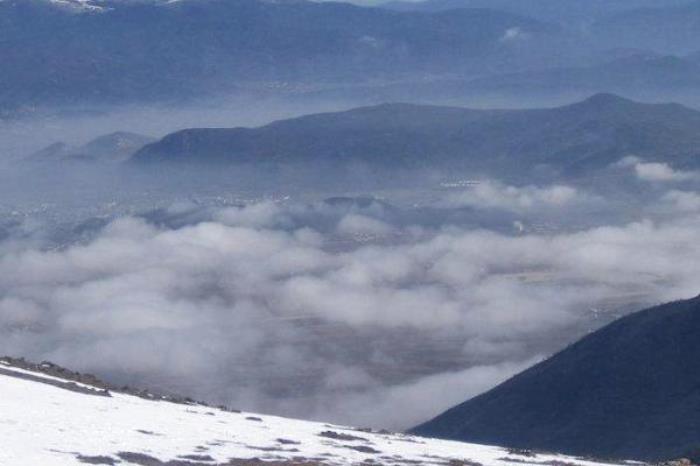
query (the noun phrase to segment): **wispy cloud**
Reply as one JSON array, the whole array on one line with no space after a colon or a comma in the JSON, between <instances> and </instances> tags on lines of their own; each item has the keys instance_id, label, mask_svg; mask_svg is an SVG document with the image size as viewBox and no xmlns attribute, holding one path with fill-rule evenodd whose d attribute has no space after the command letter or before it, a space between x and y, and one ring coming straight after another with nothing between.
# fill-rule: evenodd
<instances>
[{"instance_id":1,"label":"wispy cloud","mask_svg":"<svg viewBox=\"0 0 700 466\"><path fill-rule=\"evenodd\" d=\"M631 167L638 178L645 181L654 182L677 182L693 180L698 180L700 177L698 173L693 171L683 171L672 168L669 164L660 162L645 162L639 158L632 155L621 160L618 165L624 167Z\"/></svg>"}]
</instances>

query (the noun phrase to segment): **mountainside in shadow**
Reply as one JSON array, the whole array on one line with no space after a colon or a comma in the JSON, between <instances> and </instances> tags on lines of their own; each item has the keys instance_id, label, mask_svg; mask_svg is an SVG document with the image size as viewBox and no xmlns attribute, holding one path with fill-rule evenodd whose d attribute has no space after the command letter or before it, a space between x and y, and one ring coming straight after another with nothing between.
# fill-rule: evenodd
<instances>
[{"instance_id":1,"label":"mountainside in shadow","mask_svg":"<svg viewBox=\"0 0 700 466\"><path fill-rule=\"evenodd\" d=\"M700 451L700 328L700 297L652 308L627 316L588 336L551 358L518 375L490 391L451 409L432 420L412 430L425 436L482 443L497 443L512 447L561 451L569 454L652 460L698 455Z\"/></svg>"},{"instance_id":2,"label":"mountainside in shadow","mask_svg":"<svg viewBox=\"0 0 700 466\"><path fill-rule=\"evenodd\" d=\"M525 176L537 172L574 176L607 166L630 154L645 158L662 160L688 166L696 164L700 139L700 113L676 104L641 104L609 94L599 94L579 103L558 108L533 110L472 110L463 108L394 104L360 108L344 112L319 114L276 122L260 128L208 129L189 129L170 134L158 142L146 146L134 155L132 162L146 164L173 162L201 164L285 164L302 163L307 166L318 164L348 165L357 164L378 168L407 168L464 169L502 176L515 173Z\"/></svg>"}]
</instances>

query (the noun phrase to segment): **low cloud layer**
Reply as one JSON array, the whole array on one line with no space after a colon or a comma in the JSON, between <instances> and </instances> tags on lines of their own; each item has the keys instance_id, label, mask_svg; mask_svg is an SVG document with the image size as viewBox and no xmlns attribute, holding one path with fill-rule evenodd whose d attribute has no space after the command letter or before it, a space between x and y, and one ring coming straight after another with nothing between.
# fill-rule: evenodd
<instances>
[{"instance_id":1,"label":"low cloud layer","mask_svg":"<svg viewBox=\"0 0 700 466\"><path fill-rule=\"evenodd\" d=\"M618 165L624 167L628 167L632 168L636 176L641 180L652 182L679 182L696 180L700 180L700 174L692 171L684 171L675 169L666 163L656 162L646 162L639 158L634 156L629 156L620 161Z\"/></svg>"},{"instance_id":2,"label":"low cloud layer","mask_svg":"<svg viewBox=\"0 0 700 466\"><path fill-rule=\"evenodd\" d=\"M505 233L447 222L419 226L388 204L377 201L340 199L322 203L262 202L240 207L206 209L182 203L159 215L120 217L99 230L91 240L56 249L37 246L37 239L7 238L0 245L0 353L50 360L125 382L171 390L245 409L396 429L409 427L499 382L631 306L693 296L700 291L700 252L693 246L700 231L698 194L692 191L669 191L658 198L659 211L673 204L678 215L560 233ZM563 219L573 204L596 198L565 186L512 188L493 181L448 194L438 202L462 203L475 208L524 213L559 209Z\"/></svg>"},{"instance_id":3,"label":"low cloud layer","mask_svg":"<svg viewBox=\"0 0 700 466\"><path fill-rule=\"evenodd\" d=\"M519 187L504 185L502 183L486 180L474 184L467 189L448 195L445 202L447 206L454 207L465 206L481 208L494 208L517 212L524 212L573 206L593 200L589 196L570 186L562 185L544 186L546 187L530 186Z\"/></svg>"}]
</instances>

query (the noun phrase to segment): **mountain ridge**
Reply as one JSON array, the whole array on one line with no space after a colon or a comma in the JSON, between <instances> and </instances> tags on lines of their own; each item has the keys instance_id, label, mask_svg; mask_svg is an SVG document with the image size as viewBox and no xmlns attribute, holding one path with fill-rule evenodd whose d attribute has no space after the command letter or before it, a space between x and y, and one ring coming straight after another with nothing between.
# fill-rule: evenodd
<instances>
[{"instance_id":1,"label":"mountain ridge","mask_svg":"<svg viewBox=\"0 0 700 466\"><path fill-rule=\"evenodd\" d=\"M624 317L582 339L543 362L519 374L486 393L473 398L414 428L411 432L432 437L499 443L518 448L555 449L571 454L658 460L697 454L700 443L700 423L695 415L700 411L700 377L694 369L700 349L697 333L700 329L700 297L659 305ZM545 419L549 421L546 427L537 423Z\"/></svg>"},{"instance_id":2,"label":"mountain ridge","mask_svg":"<svg viewBox=\"0 0 700 466\"><path fill-rule=\"evenodd\" d=\"M173 133L135 153L129 161L135 165L172 162L231 164L282 163L361 163L376 167L413 168L426 167L475 170L501 176L506 169L517 169L527 176L538 167L548 167L559 173L587 172L605 167L630 154L679 164L683 166L697 164L697 145L700 141L700 112L675 104L644 104L610 94L597 94L583 101L560 107L524 110L477 110L464 108L409 104L387 104L281 120L259 128L188 129Z\"/></svg>"},{"instance_id":3,"label":"mountain ridge","mask_svg":"<svg viewBox=\"0 0 700 466\"><path fill-rule=\"evenodd\" d=\"M135 151L147 144L155 141L155 138L141 134L123 131L117 131L94 138L81 146L74 146L61 142L57 142L37 151L23 159L22 162L50 163L77 162L110 162L119 163L125 161Z\"/></svg>"}]
</instances>

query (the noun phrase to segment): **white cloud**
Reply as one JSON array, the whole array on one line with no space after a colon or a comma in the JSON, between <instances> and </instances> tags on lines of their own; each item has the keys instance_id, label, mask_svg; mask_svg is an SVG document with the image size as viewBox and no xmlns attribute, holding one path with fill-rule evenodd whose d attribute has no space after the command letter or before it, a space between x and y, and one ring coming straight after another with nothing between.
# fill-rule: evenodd
<instances>
[{"instance_id":1,"label":"white cloud","mask_svg":"<svg viewBox=\"0 0 700 466\"><path fill-rule=\"evenodd\" d=\"M360 235L383 236L390 234L392 230L391 226L382 221L358 214L349 214L342 219L339 223L337 229L339 233L349 235Z\"/></svg>"},{"instance_id":2,"label":"white cloud","mask_svg":"<svg viewBox=\"0 0 700 466\"><path fill-rule=\"evenodd\" d=\"M372 385L365 391L349 395L340 406L341 412L335 415L340 419L350 420L353 425L365 426L375 424L377 418L384 419L386 428L397 430L404 429L406 425L413 426L426 421L449 408L483 392L487 389L500 383L538 361L537 357L518 363L497 364L486 366L478 366L465 370L440 374L422 378L414 382L390 387ZM331 403L338 405L336 400L328 399L328 410L332 411ZM352 373L353 380L362 379L360 375Z\"/></svg>"},{"instance_id":3,"label":"white cloud","mask_svg":"<svg viewBox=\"0 0 700 466\"><path fill-rule=\"evenodd\" d=\"M124 217L110 224L92 241L58 250L13 247L0 255L0 352L52 360L84 370L98 371L126 381L159 386L247 409L396 428L406 427L507 377L543 351L552 350L551 336L569 332L590 308L614 309L631 301L653 302L692 296L700 290L700 251L693 246L700 231L700 216L690 213L663 222L645 221L562 234L513 236L456 227L423 229L419 235L406 234L410 228L392 224L379 206L340 209L266 203L217 211L212 219L175 229L157 227L141 219ZM568 205L577 199L577 192L558 188L511 188L492 184L469 196L476 203L516 210ZM338 234L395 234L398 240L335 246ZM697 194L671 191L662 201L695 208ZM469 362L441 367L435 362L444 360Z\"/></svg>"},{"instance_id":4,"label":"white cloud","mask_svg":"<svg viewBox=\"0 0 700 466\"><path fill-rule=\"evenodd\" d=\"M690 191L672 190L665 194L661 199L664 207L667 207L663 204L670 206L671 212L696 212L700 211L700 196L698 193Z\"/></svg>"},{"instance_id":5,"label":"white cloud","mask_svg":"<svg viewBox=\"0 0 700 466\"><path fill-rule=\"evenodd\" d=\"M531 211L541 209L559 208L590 200L590 197L579 192L573 187L562 185L555 185L543 187L531 186L518 187L505 185L499 182L486 180L473 185L463 191L450 193L446 198L445 204L451 207L468 206L480 208L492 208L518 212Z\"/></svg>"},{"instance_id":6,"label":"white cloud","mask_svg":"<svg viewBox=\"0 0 700 466\"><path fill-rule=\"evenodd\" d=\"M507 29L504 33L500 39L501 42L509 42L522 39L527 38L528 34L524 32L518 27L513 27Z\"/></svg>"},{"instance_id":7,"label":"white cloud","mask_svg":"<svg viewBox=\"0 0 700 466\"><path fill-rule=\"evenodd\" d=\"M652 182L677 182L698 179L698 174L694 172L676 170L666 163L656 162L645 162L637 156L628 156L619 161L616 165L620 167L629 167L633 169L636 176L642 180Z\"/></svg>"},{"instance_id":8,"label":"white cloud","mask_svg":"<svg viewBox=\"0 0 700 466\"><path fill-rule=\"evenodd\" d=\"M665 163L640 163L634 166L636 174L640 179L648 181L657 181L661 182L676 181L683 181L695 178L697 176L693 173L675 170Z\"/></svg>"}]
</instances>

